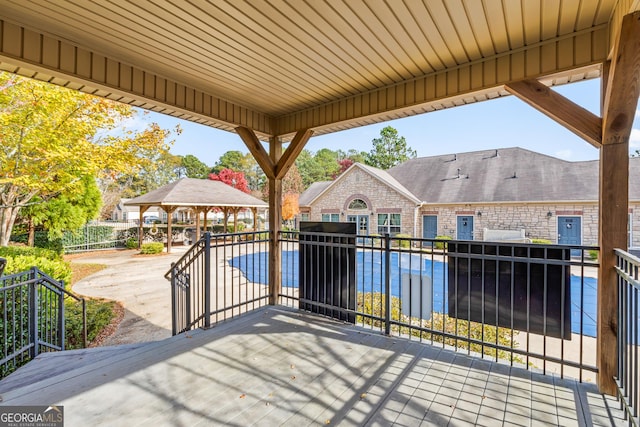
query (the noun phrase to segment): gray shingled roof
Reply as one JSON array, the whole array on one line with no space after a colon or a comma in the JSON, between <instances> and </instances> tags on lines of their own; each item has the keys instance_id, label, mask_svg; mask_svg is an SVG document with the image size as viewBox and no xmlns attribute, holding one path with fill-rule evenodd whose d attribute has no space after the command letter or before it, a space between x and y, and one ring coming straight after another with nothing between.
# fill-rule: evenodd
<instances>
[{"instance_id":1,"label":"gray shingled roof","mask_svg":"<svg viewBox=\"0 0 640 427\"><path fill-rule=\"evenodd\" d=\"M412 199L434 204L453 203L519 202L592 201L598 201L598 187L599 161L572 162L516 147L412 159L387 171L360 164L356 165ZM640 200L640 158L630 158L629 187L630 200ZM307 206L331 185L332 181L323 181L311 185L300 197L300 206Z\"/></svg>"},{"instance_id":2,"label":"gray shingled roof","mask_svg":"<svg viewBox=\"0 0 640 427\"><path fill-rule=\"evenodd\" d=\"M299 196L299 207L308 207L314 199L328 187L333 181L322 181L313 183Z\"/></svg>"},{"instance_id":3,"label":"gray shingled roof","mask_svg":"<svg viewBox=\"0 0 640 427\"><path fill-rule=\"evenodd\" d=\"M453 203L533 201L598 201L598 178L599 168L598 161L570 162L520 148L508 148L504 149L481 151L412 159L387 171L392 176L401 183L418 198L427 203ZM640 158L630 160L630 200L640 200Z\"/></svg>"},{"instance_id":4,"label":"gray shingled roof","mask_svg":"<svg viewBox=\"0 0 640 427\"><path fill-rule=\"evenodd\" d=\"M209 206L232 207L266 207L269 205L263 201L219 181L205 179L183 178L174 182L161 187L148 193L130 200L125 203L125 205L175 206Z\"/></svg>"}]
</instances>

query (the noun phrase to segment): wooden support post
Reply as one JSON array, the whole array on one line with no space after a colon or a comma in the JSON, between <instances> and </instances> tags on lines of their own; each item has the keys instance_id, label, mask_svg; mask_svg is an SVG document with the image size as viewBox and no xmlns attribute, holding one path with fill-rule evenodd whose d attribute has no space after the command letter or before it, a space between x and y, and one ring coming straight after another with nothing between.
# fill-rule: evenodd
<instances>
[{"instance_id":1,"label":"wooden support post","mask_svg":"<svg viewBox=\"0 0 640 427\"><path fill-rule=\"evenodd\" d=\"M597 304L598 310L597 351L598 385L600 392L612 395L618 393L614 378L617 374L618 294L617 283L615 248L627 250L629 167L629 139L640 92L640 11L625 16L611 56L612 62L603 67L603 104L602 147L600 151L599 218L600 266L599 270Z\"/></svg>"},{"instance_id":2,"label":"wooden support post","mask_svg":"<svg viewBox=\"0 0 640 427\"><path fill-rule=\"evenodd\" d=\"M237 233L238 231L238 224L237 220L238 214L240 208L236 207L232 208L232 209L234 221L234 233Z\"/></svg>"},{"instance_id":3,"label":"wooden support post","mask_svg":"<svg viewBox=\"0 0 640 427\"><path fill-rule=\"evenodd\" d=\"M142 249L141 248L142 242L144 235L143 227L144 223L144 218L143 216L146 211L151 207L147 205L148 206L140 206L139 209L139 217L138 238L138 250Z\"/></svg>"},{"instance_id":4,"label":"wooden support post","mask_svg":"<svg viewBox=\"0 0 640 427\"><path fill-rule=\"evenodd\" d=\"M172 241L172 215L174 211L175 211L177 207L175 206L163 206L163 208L167 214L167 253L171 253Z\"/></svg>"},{"instance_id":5,"label":"wooden support post","mask_svg":"<svg viewBox=\"0 0 640 427\"><path fill-rule=\"evenodd\" d=\"M271 237L269 245L269 291L270 295L269 302L272 306L280 303L281 285L281 259L279 235L281 229L282 217L281 203L282 197L282 180L274 176L268 178L269 192L269 229L271 232ZM277 164L282 152L282 144L277 137L273 137L270 146L270 157L273 164Z\"/></svg>"},{"instance_id":6,"label":"wooden support post","mask_svg":"<svg viewBox=\"0 0 640 427\"><path fill-rule=\"evenodd\" d=\"M193 241L198 241L200 238L200 213L204 210L201 208L196 207L194 210L196 215L195 228L195 240ZM206 216L206 212L205 210L205 214Z\"/></svg>"},{"instance_id":7,"label":"wooden support post","mask_svg":"<svg viewBox=\"0 0 640 427\"><path fill-rule=\"evenodd\" d=\"M258 231L258 210L256 207L252 207L251 210L253 217L253 229L254 231Z\"/></svg>"}]
</instances>

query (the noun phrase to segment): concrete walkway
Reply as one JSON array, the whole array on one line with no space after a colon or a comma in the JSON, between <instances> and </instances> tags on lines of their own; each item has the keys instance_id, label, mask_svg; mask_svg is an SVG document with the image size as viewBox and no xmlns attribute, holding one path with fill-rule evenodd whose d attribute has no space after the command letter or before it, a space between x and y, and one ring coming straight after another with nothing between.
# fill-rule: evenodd
<instances>
[{"instance_id":1,"label":"concrete walkway","mask_svg":"<svg viewBox=\"0 0 640 427\"><path fill-rule=\"evenodd\" d=\"M91 253L71 260L76 263L93 263L104 264L108 267L80 281L72 287L75 293L92 297L99 297L117 301L123 305L125 310L124 318L113 335L103 341L103 346L145 342L161 340L171 336L171 302L170 283L163 276L170 268L171 263L176 261L187 251L187 247L172 248L172 253L152 256L139 255L137 250L127 250Z\"/></svg>"}]
</instances>

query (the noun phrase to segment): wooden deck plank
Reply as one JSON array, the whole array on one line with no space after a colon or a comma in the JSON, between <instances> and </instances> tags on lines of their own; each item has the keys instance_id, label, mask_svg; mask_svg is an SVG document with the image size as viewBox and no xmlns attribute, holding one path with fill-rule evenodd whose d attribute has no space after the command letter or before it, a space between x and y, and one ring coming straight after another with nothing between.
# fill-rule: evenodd
<instances>
[{"instance_id":1,"label":"wooden deck plank","mask_svg":"<svg viewBox=\"0 0 640 427\"><path fill-rule=\"evenodd\" d=\"M61 404L65 406L65 425L121 425L125 419L127 425L243 425L353 425L417 425L421 424L482 425L511 424L523 422L544 425L572 424L581 425L624 425L622 419L611 419L610 414L621 415L616 406L598 394L595 385L560 379L401 338L394 338L282 307L267 307L218 325L210 330L190 332L164 341L133 347L104 349L94 355L89 352L67 354L69 362L83 360L73 369L57 369L56 364L65 364L65 352L55 355L25 371L25 379L21 380L20 369L11 380L0 382L3 404Z\"/></svg>"}]
</instances>

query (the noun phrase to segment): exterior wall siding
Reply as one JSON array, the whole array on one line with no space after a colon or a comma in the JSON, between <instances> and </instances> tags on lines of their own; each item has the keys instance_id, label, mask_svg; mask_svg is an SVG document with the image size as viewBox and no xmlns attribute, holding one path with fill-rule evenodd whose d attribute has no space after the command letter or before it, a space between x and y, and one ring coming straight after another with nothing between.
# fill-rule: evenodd
<instances>
[{"instance_id":1,"label":"exterior wall siding","mask_svg":"<svg viewBox=\"0 0 640 427\"><path fill-rule=\"evenodd\" d=\"M370 234L377 234L377 213L402 208L402 233L418 237L423 237L423 215L436 215L438 219L437 236L449 236L455 239L457 234L457 216L474 212L474 240L483 240L483 228L502 230L517 230L524 229L527 237L533 239L546 239L556 244L558 240L558 216L581 216L581 229L582 245L598 245L598 207L596 202L575 203L537 204L433 205L426 205L420 208L415 219L415 205L379 181L360 170L354 170L349 176L344 178L334 187L317 199L310 209L310 221L321 221L321 212L345 212L340 221L347 221L345 216L364 212L344 210L344 203L356 194L365 195L372 205L366 213L370 214ZM630 202L632 247L640 247L640 202Z\"/></svg>"},{"instance_id":2,"label":"exterior wall siding","mask_svg":"<svg viewBox=\"0 0 640 427\"><path fill-rule=\"evenodd\" d=\"M582 241L584 245L598 245L598 210L596 202L587 204L502 204L470 205L424 206L419 212L418 236L422 237L422 214L438 215L438 235L444 235L456 238L457 216L469 212L474 212L474 240L483 240L483 228L498 230L517 230L524 229L527 237L533 239L546 239L557 244L557 216L580 216L582 220ZM551 216L547 215L551 211Z\"/></svg>"},{"instance_id":3,"label":"exterior wall siding","mask_svg":"<svg viewBox=\"0 0 640 427\"><path fill-rule=\"evenodd\" d=\"M358 168L353 168L332 185L329 190L316 199L310 209L310 221L321 221L322 213L340 212L340 221L346 221L348 215L369 215L369 234L378 234L377 213L389 213L391 208L401 214L401 233L414 236L414 220L416 205L412 202L385 184ZM368 210L348 210L348 202L356 197L369 202Z\"/></svg>"}]
</instances>

